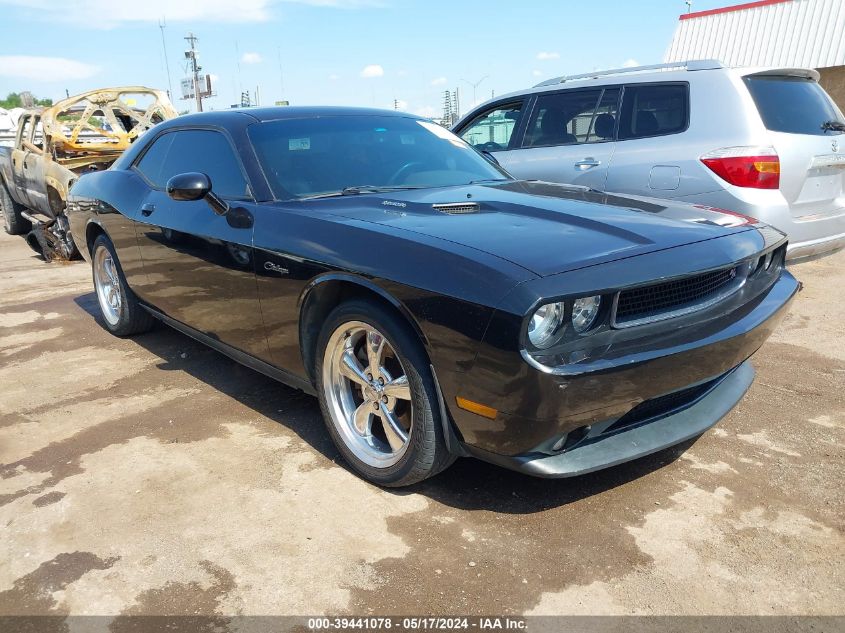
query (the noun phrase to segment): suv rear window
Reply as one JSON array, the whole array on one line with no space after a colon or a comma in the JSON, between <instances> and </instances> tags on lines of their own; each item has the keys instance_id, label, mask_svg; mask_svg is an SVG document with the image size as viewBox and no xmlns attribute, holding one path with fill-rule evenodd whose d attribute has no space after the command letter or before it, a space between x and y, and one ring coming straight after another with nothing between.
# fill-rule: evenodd
<instances>
[{"instance_id":1,"label":"suv rear window","mask_svg":"<svg viewBox=\"0 0 845 633\"><path fill-rule=\"evenodd\" d=\"M781 76L752 75L743 78L751 94L766 128L771 131L799 134L822 135L826 134L821 124L830 121L842 121L842 117L836 110L827 94L817 82L811 79L797 77Z\"/></svg>"}]
</instances>

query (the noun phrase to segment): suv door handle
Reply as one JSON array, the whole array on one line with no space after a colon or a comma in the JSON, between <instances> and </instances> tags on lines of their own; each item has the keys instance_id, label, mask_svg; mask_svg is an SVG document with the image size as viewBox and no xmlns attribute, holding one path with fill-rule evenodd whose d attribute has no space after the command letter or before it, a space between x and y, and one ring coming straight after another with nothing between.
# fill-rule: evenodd
<instances>
[{"instance_id":1,"label":"suv door handle","mask_svg":"<svg viewBox=\"0 0 845 633\"><path fill-rule=\"evenodd\" d=\"M599 166L602 162L591 157L587 157L579 161L574 164L575 168L579 170L584 171L593 167Z\"/></svg>"},{"instance_id":2,"label":"suv door handle","mask_svg":"<svg viewBox=\"0 0 845 633\"><path fill-rule=\"evenodd\" d=\"M145 203L141 208L141 214L145 217L149 217L153 213L155 209L155 205L151 203Z\"/></svg>"}]
</instances>

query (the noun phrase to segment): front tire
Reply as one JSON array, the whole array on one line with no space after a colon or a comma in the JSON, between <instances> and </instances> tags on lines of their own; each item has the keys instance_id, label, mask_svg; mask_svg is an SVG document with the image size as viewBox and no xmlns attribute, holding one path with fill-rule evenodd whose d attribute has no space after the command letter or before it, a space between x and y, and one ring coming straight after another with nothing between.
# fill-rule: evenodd
<instances>
[{"instance_id":1,"label":"front tire","mask_svg":"<svg viewBox=\"0 0 845 633\"><path fill-rule=\"evenodd\" d=\"M141 305L136 296L130 289L120 266L113 244L107 236L99 235L94 242L91 253L94 286L104 325L114 335L123 337L146 332L153 327L155 320Z\"/></svg>"},{"instance_id":2,"label":"front tire","mask_svg":"<svg viewBox=\"0 0 845 633\"><path fill-rule=\"evenodd\" d=\"M0 213L2 213L5 231L11 235L17 235L25 233L31 230L31 223L22 217L21 213L26 208L14 201L4 183L0 182Z\"/></svg>"},{"instance_id":3,"label":"front tire","mask_svg":"<svg viewBox=\"0 0 845 633\"><path fill-rule=\"evenodd\" d=\"M340 304L328 317L319 337L315 367L319 399L324 419L335 445L353 469L369 482L388 487L406 486L435 475L450 465L455 459L446 448L436 391L425 351L406 322L390 310L373 301L355 300Z\"/></svg>"}]
</instances>

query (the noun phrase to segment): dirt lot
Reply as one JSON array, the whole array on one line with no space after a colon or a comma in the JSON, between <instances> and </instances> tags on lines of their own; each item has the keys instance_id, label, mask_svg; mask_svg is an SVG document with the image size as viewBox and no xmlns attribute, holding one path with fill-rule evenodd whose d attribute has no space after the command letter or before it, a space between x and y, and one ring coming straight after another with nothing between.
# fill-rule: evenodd
<instances>
[{"instance_id":1,"label":"dirt lot","mask_svg":"<svg viewBox=\"0 0 845 633\"><path fill-rule=\"evenodd\" d=\"M782 329L756 356L757 379L748 396L727 418L695 443L576 480L538 481L466 458L433 480L406 491L385 491L362 482L343 467L323 428L316 401L251 371L165 327L131 340L113 338L98 324L87 263L47 265L34 257L21 239L2 235L0 241L0 516L3 555L0 559L0 614L380 614L466 613L471 614L842 614L845 601L845 298L845 253L793 269L806 286Z\"/></svg>"}]
</instances>

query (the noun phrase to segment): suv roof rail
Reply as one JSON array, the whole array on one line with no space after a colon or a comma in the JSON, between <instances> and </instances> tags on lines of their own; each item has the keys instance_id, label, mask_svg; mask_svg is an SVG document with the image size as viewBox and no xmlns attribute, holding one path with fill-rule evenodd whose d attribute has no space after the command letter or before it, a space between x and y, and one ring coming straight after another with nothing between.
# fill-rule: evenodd
<instances>
[{"instance_id":1,"label":"suv roof rail","mask_svg":"<svg viewBox=\"0 0 845 633\"><path fill-rule=\"evenodd\" d=\"M720 69L725 67L719 60L711 59L704 60L690 60L651 65L630 67L593 72L574 75L563 76L547 80L537 84L533 87L539 87L555 85L575 80L591 79L606 76L648 71L658 70L662 71L674 69L681 69L690 71Z\"/></svg>"}]
</instances>

